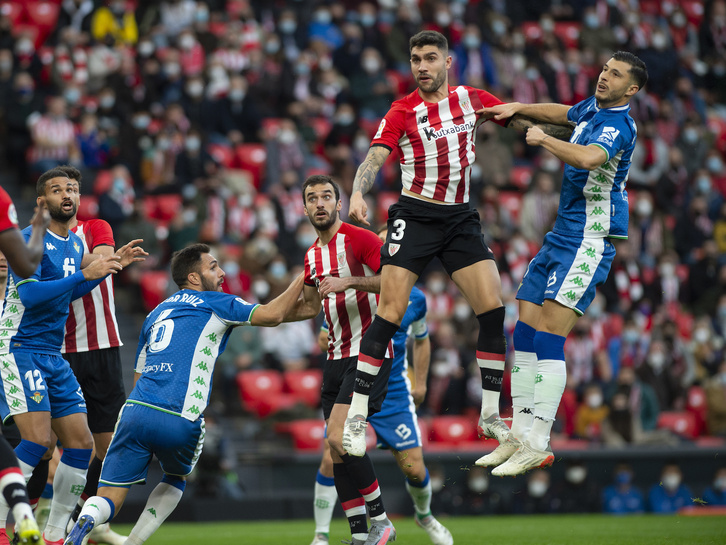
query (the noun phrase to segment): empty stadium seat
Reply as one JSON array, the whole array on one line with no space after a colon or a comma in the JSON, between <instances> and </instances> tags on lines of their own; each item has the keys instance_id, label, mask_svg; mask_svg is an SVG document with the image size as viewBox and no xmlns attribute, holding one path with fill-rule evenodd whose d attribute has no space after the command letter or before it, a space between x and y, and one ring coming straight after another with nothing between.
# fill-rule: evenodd
<instances>
[{"instance_id":1,"label":"empty stadium seat","mask_svg":"<svg viewBox=\"0 0 726 545\"><path fill-rule=\"evenodd\" d=\"M555 23L555 35L561 40L566 48L577 48L579 44L581 25L579 22L571 21L559 21Z\"/></svg>"},{"instance_id":2,"label":"empty stadium seat","mask_svg":"<svg viewBox=\"0 0 726 545\"><path fill-rule=\"evenodd\" d=\"M163 222L169 222L182 210L182 196L179 194L164 194L156 196L156 214L153 216Z\"/></svg>"},{"instance_id":3,"label":"empty stadium seat","mask_svg":"<svg viewBox=\"0 0 726 545\"><path fill-rule=\"evenodd\" d=\"M315 117L309 119L309 124L313 129L315 133L317 142L321 142L325 140L332 128L332 124L330 120L324 117Z\"/></svg>"},{"instance_id":4,"label":"empty stadium seat","mask_svg":"<svg viewBox=\"0 0 726 545\"><path fill-rule=\"evenodd\" d=\"M165 271L145 271L141 274L140 281L140 286L145 310L149 312L155 308L159 304L166 299L169 282L169 274Z\"/></svg>"},{"instance_id":5,"label":"empty stadium seat","mask_svg":"<svg viewBox=\"0 0 726 545\"><path fill-rule=\"evenodd\" d=\"M46 1L40 1L38 2L27 2L25 6L28 21L38 27L41 33L48 36L55 26L59 15L60 7L58 4Z\"/></svg>"},{"instance_id":6,"label":"empty stadium seat","mask_svg":"<svg viewBox=\"0 0 726 545\"><path fill-rule=\"evenodd\" d=\"M446 443L450 445L456 445L477 439L476 424L470 418L462 416L437 416L432 419L431 424L431 440L440 443Z\"/></svg>"},{"instance_id":7,"label":"empty stadium seat","mask_svg":"<svg viewBox=\"0 0 726 545\"><path fill-rule=\"evenodd\" d=\"M254 187L260 189L265 173L265 166L267 158L266 150L264 144L249 143L238 145L235 149L235 166L247 171L252 175Z\"/></svg>"},{"instance_id":8,"label":"empty stadium seat","mask_svg":"<svg viewBox=\"0 0 726 545\"><path fill-rule=\"evenodd\" d=\"M320 419L305 419L294 421L286 424L287 431L291 434L293 442L294 448L299 451L318 451L322 450L325 430L325 422Z\"/></svg>"},{"instance_id":9,"label":"empty stadium seat","mask_svg":"<svg viewBox=\"0 0 726 545\"><path fill-rule=\"evenodd\" d=\"M388 215L388 210L390 206L398 201L400 194L401 193L388 191L386 192L381 192L376 200L377 212L377 216L380 222L384 222L387 221Z\"/></svg>"},{"instance_id":10,"label":"empty stadium seat","mask_svg":"<svg viewBox=\"0 0 726 545\"><path fill-rule=\"evenodd\" d=\"M510 184L515 187L522 190L528 190L532 177L533 168L530 166L514 166L510 172Z\"/></svg>"},{"instance_id":11,"label":"empty stadium seat","mask_svg":"<svg viewBox=\"0 0 726 545\"><path fill-rule=\"evenodd\" d=\"M706 399L705 390L700 386L694 385L689 388L687 393L686 410L694 415L696 423L695 435L699 436L706 432L706 418L708 409Z\"/></svg>"},{"instance_id":12,"label":"empty stadium seat","mask_svg":"<svg viewBox=\"0 0 726 545\"><path fill-rule=\"evenodd\" d=\"M285 391L306 405L312 408L318 407L320 403L322 379L322 370L318 369L308 369L304 370L288 370L283 372L283 379Z\"/></svg>"},{"instance_id":13,"label":"empty stadium seat","mask_svg":"<svg viewBox=\"0 0 726 545\"><path fill-rule=\"evenodd\" d=\"M667 429L679 436L688 439L695 439L697 432L697 427L696 418L693 413L685 411L665 411L660 413L657 422L657 427L661 429Z\"/></svg>"},{"instance_id":14,"label":"empty stadium seat","mask_svg":"<svg viewBox=\"0 0 726 545\"><path fill-rule=\"evenodd\" d=\"M263 418L282 410L291 408L297 403L297 399L292 395L283 393L283 380L280 372L272 370L251 370L238 373L236 377L237 384L242 403L245 409Z\"/></svg>"},{"instance_id":15,"label":"empty stadium seat","mask_svg":"<svg viewBox=\"0 0 726 545\"><path fill-rule=\"evenodd\" d=\"M223 144L214 143L207 146L207 150L214 160L226 168L231 167L234 159L234 152L230 146Z\"/></svg>"}]
</instances>

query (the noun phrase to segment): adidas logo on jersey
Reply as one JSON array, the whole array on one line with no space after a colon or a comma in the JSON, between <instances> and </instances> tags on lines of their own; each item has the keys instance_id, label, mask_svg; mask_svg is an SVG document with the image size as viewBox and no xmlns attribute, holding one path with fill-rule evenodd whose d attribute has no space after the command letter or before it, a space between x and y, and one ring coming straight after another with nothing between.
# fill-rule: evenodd
<instances>
[{"instance_id":1,"label":"adidas logo on jersey","mask_svg":"<svg viewBox=\"0 0 726 545\"><path fill-rule=\"evenodd\" d=\"M46 249L49 250L56 250L56 248L52 243L48 242L46 242Z\"/></svg>"}]
</instances>

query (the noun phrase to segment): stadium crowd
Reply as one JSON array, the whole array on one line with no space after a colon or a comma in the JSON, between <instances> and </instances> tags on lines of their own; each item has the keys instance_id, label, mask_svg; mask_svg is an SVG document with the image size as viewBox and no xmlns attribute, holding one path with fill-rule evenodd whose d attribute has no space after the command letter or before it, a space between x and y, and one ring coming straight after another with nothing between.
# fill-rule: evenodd
<instances>
[{"instance_id":1,"label":"stadium crowd","mask_svg":"<svg viewBox=\"0 0 726 545\"><path fill-rule=\"evenodd\" d=\"M122 278L123 288L139 294L137 312L149 311L166 294L145 287L167 271L169 254L197 240L218 246L228 291L264 303L280 293L300 268L304 251L315 241L315 232L303 214L301 182L312 173L332 174L348 197L353 178L380 120L394 100L413 90L406 40L419 29L435 29L447 36L454 61L450 81L488 89L504 100L573 103L585 98L603 64L617 48L634 52L647 63L651 80L631 105L640 132L628 183L631 211L629 240L616 242L617 256L610 277L566 343L568 382L557 423L559 436L612 445L679 441L660 417L663 413L691 413L687 437L726 436L726 32L726 2L629 0L551 1L437 1L319 2L235 0L137 2L122 0L66 0L62 2L0 2L0 131L6 167L16 175L16 193L30 200L36 175L53 166L70 163L83 171L82 217L100 216L111 224L118 240L142 238L151 258ZM515 288L556 215L562 164L551 155L525 146L524 137L487 123L480 128L471 194L502 275L509 336L516 320ZM427 296L433 347L428 393L421 414L476 414L481 393L475 355L477 328L471 309L441 268L431 267L420 279ZM239 406L233 379L238 371L256 368L299 369L320 365L313 324L296 323L262 331L244 328L235 333L223 358L217 409L233 411ZM401 187L395 156L384 167L371 196L372 225L382 224ZM506 381L502 405L509 406Z\"/></svg>"}]
</instances>

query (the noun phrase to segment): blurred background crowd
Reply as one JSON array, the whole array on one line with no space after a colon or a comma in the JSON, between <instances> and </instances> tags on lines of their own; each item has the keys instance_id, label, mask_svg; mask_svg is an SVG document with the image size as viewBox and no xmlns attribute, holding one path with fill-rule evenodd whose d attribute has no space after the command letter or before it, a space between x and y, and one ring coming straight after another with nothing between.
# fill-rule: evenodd
<instances>
[{"instance_id":1,"label":"blurred background crowd","mask_svg":"<svg viewBox=\"0 0 726 545\"><path fill-rule=\"evenodd\" d=\"M226 289L251 301L267 301L288 285L316 236L302 208L301 183L311 173L331 173L342 187L344 221L353 178L380 120L394 100L414 90L408 59L408 38L421 29L435 29L447 36L453 61L449 82L483 88L505 101L575 103L591 95L602 65L616 49L630 50L648 63L649 84L630 104L640 132L628 183L631 208L630 239L616 242L617 256L609 278L567 341L568 386L557 418L557 437L610 445L721 441L726 432L726 0L475 0L281 1L275 0L143 1L111 0L5 1L0 4L0 156L17 205L34 202L34 181L39 173L57 164L71 163L83 171L81 218L100 217L111 223L118 243L141 237L151 258L123 274L116 286L130 295L119 307L128 312L145 313L170 292L167 268L170 253L197 239L214 245L226 274ZM501 270L509 336L517 317L515 292L525 269L555 219L563 165L551 155L526 146L522 135L487 122L479 129L471 195ZM475 357L477 323L468 305L439 266L433 265L419 280L428 300L432 355L428 393L421 415L476 414L481 383ZM218 368L214 410L227 415L242 412L235 379L240 371L270 369L282 372L319 368L323 357L316 344L318 324L298 323L271 329L239 328ZM390 157L369 197L373 226L380 225L400 191L398 159ZM505 380L503 404L509 403Z\"/></svg>"}]
</instances>

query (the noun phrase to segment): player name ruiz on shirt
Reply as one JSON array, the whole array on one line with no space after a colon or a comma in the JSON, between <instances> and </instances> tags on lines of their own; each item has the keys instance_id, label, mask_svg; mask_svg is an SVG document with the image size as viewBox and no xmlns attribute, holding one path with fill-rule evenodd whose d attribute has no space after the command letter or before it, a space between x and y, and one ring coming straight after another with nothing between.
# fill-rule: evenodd
<instances>
[{"instance_id":1,"label":"player name ruiz on shirt","mask_svg":"<svg viewBox=\"0 0 726 545\"><path fill-rule=\"evenodd\" d=\"M473 129L474 125L472 122L467 122L462 124L456 124L451 127L446 128L442 128L436 131L429 127L424 127L423 130L426 135L428 140L437 139L450 135L469 131Z\"/></svg>"},{"instance_id":2,"label":"player name ruiz on shirt","mask_svg":"<svg viewBox=\"0 0 726 545\"><path fill-rule=\"evenodd\" d=\"M164 301L164 303L171 302L182 302L187 303L195 307L202 303L205 303L203 299L195 295L189 294L175 294L174 296L170 297Z\"/></svg>"}]
</instances>

